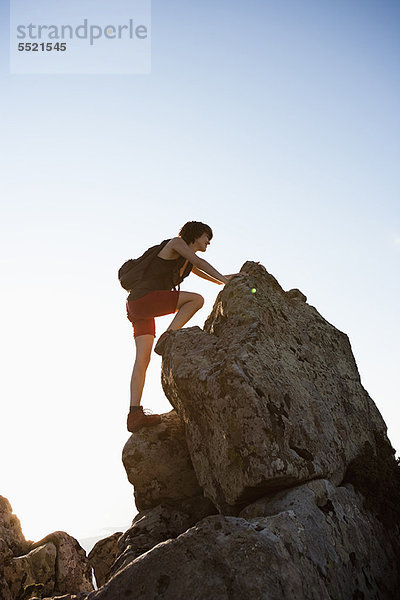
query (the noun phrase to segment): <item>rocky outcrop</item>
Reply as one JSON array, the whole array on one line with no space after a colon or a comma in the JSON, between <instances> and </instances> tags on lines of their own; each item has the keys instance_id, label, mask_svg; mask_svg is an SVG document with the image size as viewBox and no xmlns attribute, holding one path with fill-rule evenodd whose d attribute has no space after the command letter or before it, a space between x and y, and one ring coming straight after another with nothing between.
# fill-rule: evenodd
<instances>
[{"instance_id":1,"label":"rocky outcrop","mask_svg":"<svg viewBox=\"0 0 400 600\"><path fill-rule=\"evenodd\" d=\"M22 533L20 521L17 516L13 514L11 505L5 497L0 496L0 598L3 600L14 600L10 587L5 575L5 571L6 567L15 555L22 554L28 551L31 542L26 541Z\"/></svg>"},{"instance_id":2,"label":"rocky outcrop","mask_svg":"<svg viewBox=\"0 0 400 600\"><path fill-rule=\"evenodd\" d=\"M40 541L34 544L33 548L41 546L53 545L56 549L56 557L54 586L56 591L60 593L69 593L88 592L93 590L91 567L86 557L85 551L80 545L76 539L64 532L60 531L48 535Z\"/></svg>"},{"instance_id":3,"label":"rocky outcrop","mask_svg":"<svg viewBox=\"0 0 400 600\"><path fill-rule=\"evenodd\" d=\"M163 416L160 425L140 430L130 437L123 451L123 460L139 511L127 532L101 540L90 554L100 588L88 594L66 595L63 600L114 600L121 598L141 600L189 598L195 600L353 600L400 600L400 468L386 434L386 426L375 405L362 386L348 338L306 303L306 297L298 290L284 291L273 277L258 263L245 263L247 278L233 278L219 295L203 330L195 326L172 333L165 343L162 367L162 382L166 394L175 410Z\"/></svg>"},{"instance_id":4,"label":"rocky outcrop","mask_svg":"<svg viewBox=\"0 0 400 600\"><path fill-rule=\"evenodd\" d=\"M12 512L12 508L7 498L0 496L0 538L8 549L14 555L22 554L26 552L30 546L31 542L27 541L23 535L20 522L17 516Z\"/></svg>"},{"instance_id":5,"label":"rocky outcrop","mask_svg":"<svg viewBox=\"0 0 400 600\"><path fill-rule=\"evenodd\" d=\"M129 438L123 450L122 457L129 481L133 484L136 505L140 512L135 517L130 528L124 534L117 533L97 542L88 557L95 574L97 586L101 586L118 572L135 559L165 540L175 538L206 516L217 512L215 506L203 495L203 491L199 485L188 452L183 423L174 410L162 415L160 426L141 429Z\"/></svg>"},{"instance_id":6,"label":"rocky outcrop","mask_svg":"<svg viewBox=\"0 0 400 600\"><path fill-rule=\"evenodd\" d=\"M23 600L27 597L31 597L28 593L28 589L40 591L41 595L73 593L86 593L93 590L91 568L86 558L86 554L77 541L66 533L61 531L50 534L38 542L25 541L18 518L14 515L7 499L0 497L0 596L2 600Z\"/></svg>"},{"instance_id":7,"label":"rocky outcrop","mask_svg":"<svg viewBox=\"0 0 400 600\"><path fill-rule=\"evenodd\" d=\"M183 423L174 410L162 416L162 421L159 426L140 430L129 438L123 450L122 459L129 480L134 487L135 502L138 510L142 511L154 507L163 502L172 502L191 497L202 493L188 452Z\"/></svg>"},{"instance_id":8,"label":"rocky outcrop","mask_svg":"<svg viewBox=\"0 0 400 600\"><path fill-rule=\"evenodd\" d=\"M216 509L209 500L200 495L171 504L161 504L154 508L140 513L134 519L131 527L118 541L118 553L115 561L110 570L109 576L113 576L135 559L150 550L158 544L170 539L174 539L205 517L217 513Z\"/></svg>"},{"instance_id":9,"label":"rocky outcrop","mask_svg":"<svg viewBox=\"0 0 400 600\"><path fill-rule=\"evenodd\" d=\"M215 516L206 517L177 538L163 542L125 567L101 589L91 595L90 600L112 600L119 597L132 597L136 600L190 598L201 599L240 600L244 598L274 600L303 600L370 598L385 598L394 600L398 582L398 556L395 540L389 541L383 525L370 519L363 511L361 498L349 484L345 487L336 487L326 480L316 480L260 500L246 508L239 517Z\"/></svg>"},{"instance_id":10,"label":"rocky outcrop","mask_svg":"<svg viewBox=\"0 0 400 600\"><path fill-rule=\"evenodd\" d=\"M250 277L233 279L219 295L203 330L195 326L175 332L165 343L162 368L162 387L176 411L162 417L162 425L133 434L124 449L123 459L140 511L129 530L118 539L118 551L104 586L92 594L89 600L109 600L125 596L144 600L158 598L289 600L395 600L400 589L399 560L400 469L386 435L386 426L375 405L362 386L348 338L306 303L306 297L298 290L284 291L270 274L258 263L246 263L243 268ZM186 515L182 510L182 501L191 503ZM205 513L194 511L194 506L205 506Z\"/></svg>"},{"instance_id":11,"label":"rocky outcrop","mask_svg":"<svg viewBox=\"0 0 400 600\"><path fill-rule=\"evenodd\" d=\"M305 297L295 289L286 293L274 278L259 264L248 262L243 267L250 277L233 279L219 295L203 330L197 327L183 329L168 337L163 358L162 381L165 393L184 423L189 453L199 482L207 497L225 514L237 514L241 507L270 491L296 485L317 478L326 478L338 485L343 479L348 463L357 456L366 442L375 447L374 431L386 437L386 426L374 403L362 386L348 338L305 302Z\"/></svg>"}]
</instances>

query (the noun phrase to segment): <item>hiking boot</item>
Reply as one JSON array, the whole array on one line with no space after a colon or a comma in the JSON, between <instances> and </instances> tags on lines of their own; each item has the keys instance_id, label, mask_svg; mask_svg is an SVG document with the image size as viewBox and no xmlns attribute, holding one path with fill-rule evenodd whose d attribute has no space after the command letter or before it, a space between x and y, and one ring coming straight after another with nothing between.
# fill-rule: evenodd
<instances>
[{"instance_id":1,"label":"hiking boot","mask_svg":"<svg viewBox=\"0 0 400 600\"><path fill-rule=\"evenodd\" d=\"M128 431L132 433L135 432L141 428L161 424L161 416L157 414L153 414L147 408L145 413L141 405L138 410L129 413L127 419L127 427Z\"/></svg>"},{"instance_id":2,"label":"hiking boot","mask_svg":"<svg viewBox=\"0 0 400 600\"><path fill-rule=\"evenodd\" d=\"M154 348L154 352L157 354L162 356L165 348L165 344L168 338L169 334L171 334L173 330L166 330L160 337Z\"/></svg>"}]
</instances>

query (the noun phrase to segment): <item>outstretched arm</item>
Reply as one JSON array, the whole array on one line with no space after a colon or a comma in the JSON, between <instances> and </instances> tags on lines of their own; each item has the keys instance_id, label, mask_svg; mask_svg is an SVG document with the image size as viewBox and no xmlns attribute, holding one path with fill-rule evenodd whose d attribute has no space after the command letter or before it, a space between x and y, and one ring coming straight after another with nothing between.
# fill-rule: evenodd
<instances>
[{"instance_id":1,"label":"outstretched arm","mask_svg":"<svg viewBox=\"0 0 400 600\"><path fill-rule=\"evenodd\" d=\"M209 275L221 283L226 284L229 279L220 273L209 263L203 259L197 256L196 252L193 252L182 238L177 237L172 240L174 244L171 244L172 248L182 256L187 259L196 267L203 272Z\"/></svg>"},{"instance_id":2,"label":"outstretched arm","mask_svg":"<svg viewBox=\"0 0 400 600\"><path fill-rule=\"evenodd\" d=\"M223 283L222 282L215 278L207 274L198 268L194 266L192 269L192 273L193 273L202 278L217 284L221 285Z\"/></svg>"},{"instance_id":3,"label":"outstretched arm","mask_svg":"<svg viewBox=\"0 0 400 600\"><path fill-rule=\"evenodd\" d=\"M208 275L197 267L193 267L191 272L202 278L217 284L222 284L222 282L213 277L212 277ZM233 277L237 275L247 275L247 273L243 272L242 272L234 274L226 275L225 274L225 278L229 280Z\"/></svg>"}]
</instances>

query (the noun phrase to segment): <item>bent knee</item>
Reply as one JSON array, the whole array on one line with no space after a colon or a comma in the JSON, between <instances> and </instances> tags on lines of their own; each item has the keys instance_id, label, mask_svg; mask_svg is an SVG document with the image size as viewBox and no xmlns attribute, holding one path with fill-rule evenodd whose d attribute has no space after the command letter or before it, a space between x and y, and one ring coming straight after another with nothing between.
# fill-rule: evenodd
<instances>
[{"instance_id":1,"label":"bent knee","mask_svg":"<svg viewBox=\"0 0 400 600\"><path fill-rule=\"evenodd\" d=\"M204 297L199 294L195 294L195 300L196 304L200 309L204 304Z\"/></svg>"}]
</instances>

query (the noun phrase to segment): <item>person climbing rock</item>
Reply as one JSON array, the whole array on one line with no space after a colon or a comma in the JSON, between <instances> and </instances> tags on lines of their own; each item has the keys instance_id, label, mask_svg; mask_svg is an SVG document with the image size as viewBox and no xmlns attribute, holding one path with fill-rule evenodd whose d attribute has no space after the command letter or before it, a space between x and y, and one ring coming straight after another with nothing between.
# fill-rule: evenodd
<instances>
[{"instance_id":1,"label":"person climbing rock","mask_svg":"<svg viewBox=\"0 0 400 600\"><path fill-rule=\"evenodd\" d=\"M155 317L176 313L168 328L160 337L154 349L156 353L162 355L166 340L170 332L182 328L197 311L203 306L204 300L200 294L180 291L178 286L191 272L204 279L220 285L225 284L236 275L245 275L245 273L222 275L207 261L197 256L196 252L205 252L213 236L211 228L206 224L195 221L189 221L181 229L178 236L150 249L141 257L142 271L139 279L132 288L121 283L125 289L131 289L126 302L127 317L133 326L136 353L130 385L130 409L127 419L127 430L132 433L143 427L161 423L161 417L143 409L140 403L144 386L146 373L150 360L155 334ZM137 263L131 259L130 263Z\"/></svg>"}]
</instances>

